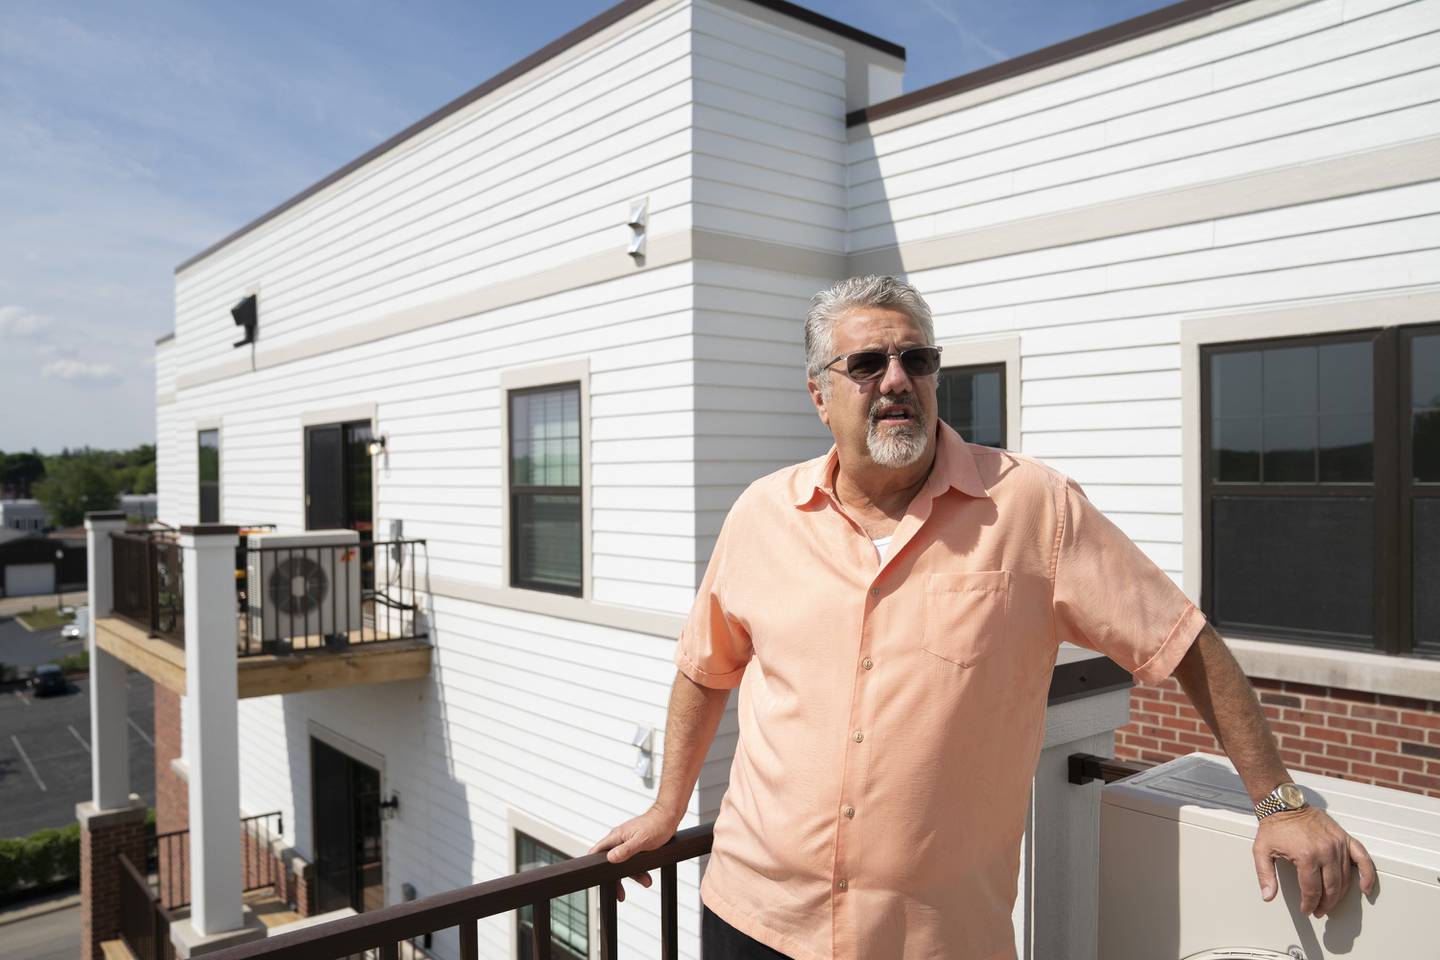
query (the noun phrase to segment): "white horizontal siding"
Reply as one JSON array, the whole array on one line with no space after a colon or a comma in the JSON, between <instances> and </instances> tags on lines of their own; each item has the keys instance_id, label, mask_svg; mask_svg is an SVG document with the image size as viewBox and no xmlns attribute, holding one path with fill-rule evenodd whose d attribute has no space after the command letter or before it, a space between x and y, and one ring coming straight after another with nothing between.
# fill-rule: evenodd
<instances>
[{"instance_id":1,"label":"white horizontal siding","mask_svg":"<svg viewBox=\"0 0 1440 960\"><path fill-rule=\"evenodd\" d=\"M1434 108L1440 5L1424 0L1342 23L1342 3L1325 0L850 144L850 250L919 239L1314 159L1440 132L1440 113Z\"/></svg>"},{"instance_id":2,"label":"white horizontal siding","mask_svg":"<svg viewBox=\"0 0 1440 960\"><path fill-rule=\"evenodd\" d=\"M229 307L254 284L260 287L262 345L273 346L600 252L623 250L629 232L624 223L629 199L650 194L650 228L656 234L689 228L689 186L685 179L690 102L688 7L671 5L632 17L617 28L609 41L500 93L468 106L177 276L177 360L189 370L229 355Z\"/></svg>"}]
</instances>

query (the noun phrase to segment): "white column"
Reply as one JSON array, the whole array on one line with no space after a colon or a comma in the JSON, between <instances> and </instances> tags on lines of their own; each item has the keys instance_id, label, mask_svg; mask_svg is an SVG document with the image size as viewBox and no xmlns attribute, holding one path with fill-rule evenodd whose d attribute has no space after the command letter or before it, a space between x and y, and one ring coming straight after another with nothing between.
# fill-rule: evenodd
<instances>
[{"instance_id":1,"label":"white column","mask_svg":"<svg viewBox=\"0 0 1440 960\"><path fill-rule=\"evenodd\" d=\"M128 691L125 664L96 645L97 619L111 616L114 598L111 533L126 529L125 515L120 512L92 512L86 515L89 619L86 642L89 657L91 734L92 802L95 809L102 812L130 807L129 737L127 729Z\"/></svg>"},{"instance_id":2,"label":"white column","mask_svg":"<svg viewBox=\"0 0 1440 960\"><path fill-rule=\"evenodd\" d=\"M189 766L189 802L191 857L191 924L198 935L209 936L244 926L242 860L239 799L235 563L238 528L209 524L182 528L186 673L185 719L186 755Z\"/></svg>"}]
</instances>

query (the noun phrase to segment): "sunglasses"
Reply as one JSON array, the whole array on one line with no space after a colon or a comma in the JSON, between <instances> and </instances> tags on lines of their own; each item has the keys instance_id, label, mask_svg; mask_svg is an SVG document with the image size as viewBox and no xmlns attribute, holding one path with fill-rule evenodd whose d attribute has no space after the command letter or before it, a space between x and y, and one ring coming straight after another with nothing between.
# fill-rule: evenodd
<instances>
[{"instance_id":1,"label":"sunglasses","mask_svg":"<svg viewBox=\"0 0 1440 960\"><path fill-rule=\"evenodd\" d=\"M903 370L910 377L930 376L939 371L941 348L936 346L911 347L894 353L879 351L861 351L837 356L825 364L822 369L828 369L841 360L845 361L845 375L855 382L871 382L879 379L886 373L890 356L898 356Z\"/></svg>"}]
</instances>

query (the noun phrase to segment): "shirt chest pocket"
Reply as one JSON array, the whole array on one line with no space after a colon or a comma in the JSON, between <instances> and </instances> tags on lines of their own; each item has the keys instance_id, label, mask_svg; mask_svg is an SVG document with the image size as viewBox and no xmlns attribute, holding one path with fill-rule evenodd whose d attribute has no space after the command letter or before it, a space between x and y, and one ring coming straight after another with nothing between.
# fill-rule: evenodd
<instances>
[{"instance_id":1,"label":"shirt chest pocket","mask_svg":"<svg viewBox=\"0 0 1440 960\"><path fill-rule=\"evenodd\" d=\"M971 667L1006 642L1013 577L1009 571L981 571L971 573L930 575L926 580L925 619L921 645L925 652L964 667Z\"/></svg>"}]
</instances>

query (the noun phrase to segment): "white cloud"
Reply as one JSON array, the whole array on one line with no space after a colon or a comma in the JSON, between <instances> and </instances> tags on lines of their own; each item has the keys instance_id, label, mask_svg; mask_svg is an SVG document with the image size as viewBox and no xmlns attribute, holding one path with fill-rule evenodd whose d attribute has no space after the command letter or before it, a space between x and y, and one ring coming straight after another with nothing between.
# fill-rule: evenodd
<instances>
[{"instance_id":1,"label":"white cloud","mask_svg":"<svg viewBox=\"0 0 1440 960\"><path fill-rule=\"evenodd\" d=\"M36 314L18 306L6 305L0 307L0 335L8 337L29 337L38 334L50 325L49 318Z\"/></svg>"},{"instance_id":2,"label":"white cloud","mask_svg":"<svg viewBox=\"0 0 1440 960\"><path fill-rule=\"evenodd\" d=\"M111 363L93 363L69 359L51 361L41 369L42 377L86 384L105 384L117 382L120 378L118 370Z\"/></svg>"}]
</instances>

